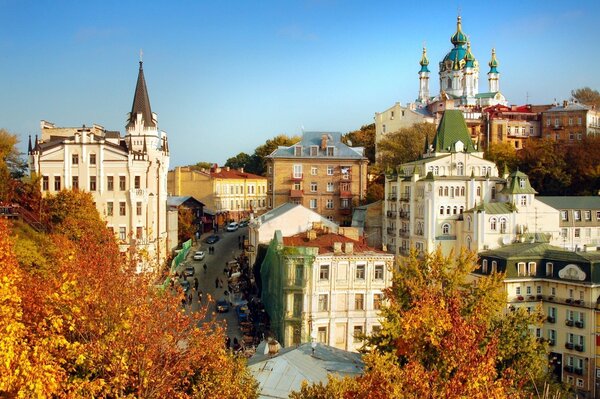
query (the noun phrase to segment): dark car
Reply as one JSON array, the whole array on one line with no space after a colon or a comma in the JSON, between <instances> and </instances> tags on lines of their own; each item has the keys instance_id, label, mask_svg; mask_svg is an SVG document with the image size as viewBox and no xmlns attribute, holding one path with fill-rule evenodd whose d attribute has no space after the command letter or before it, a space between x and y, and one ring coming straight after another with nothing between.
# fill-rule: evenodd
<instances>
[{"instance_id":1,"label":"dark car","mask_svg":"<svg viewBox=\"0 0 600 399\"><path fill-rule=\"evenodd\" d=\"M230 308L229 305L229 304L226 298L222 297L223 298L218 299L216 303L216 308L218 313L224 313L228 312Z\"/></svg>"},{"instance_id":2,"label":"dark car","mask_svg":"<svg viewBox=\"0 0 600 399\"><path fill-rule=\"evenodd\" d=\"M241 221L239 224L239 227L247 227L249 223L249 221L247 220L243 220L245 221Z\"/></svg>"},{"instance_id":3,"label":"dark car","mask_svg":"<svg viewBox=\"0 0 600 399\"><path fill-rule=\"evenodd\" d=\"M184 292L187 293L187 292L190 288L190 282L186 280L184 280L180 282L180 285Z\"/></svg>"},{"instance_id":4,"label":"dark car","mask_svg":"<svg viewBox=\"0 0 600 399\"><path fill-rule=\"evenodd\" d=\"M248 306L244 304L245 305L238 306L236 309L237 316L238 318L238 322L244 322L248 321L249 317L249 311Z\"/></svg>"},{"instance_id":5,"label":"dark car","mask_svg":"<svg viewBox=\"0 0 600 399\"><path fill-rule=\"evenodd\" d=\"M183 273L185 277L190 277L194 276L195 272L195 268L193 266L189 266L185 268Z\"/></svg>"},{"instance_id":6,"label":"dark car","mask_svg":"<svg viewBox=\"0 0 600 399\"><path fill-rule=\"evenodd\" d=\"M207 237L205 241L208 244L213 244L219 241L220 239L221 238L217 235L212 235L208 237Z\"/></svg>"}]
</instances>

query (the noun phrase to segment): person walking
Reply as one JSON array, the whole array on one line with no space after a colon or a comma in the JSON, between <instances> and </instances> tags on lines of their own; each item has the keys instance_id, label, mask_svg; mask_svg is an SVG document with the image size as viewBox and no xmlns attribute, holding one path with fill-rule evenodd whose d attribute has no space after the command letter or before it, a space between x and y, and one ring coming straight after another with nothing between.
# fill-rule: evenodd
<instances>
[{"instance_id":1,"label":"person walking","mask_svg":"<svg viewBox=\"0 0 600 399\"><path fill-rule=\"evenodd\" d=\"M219 288L219 279L218 276L215 280L215 288Z\"/></svg>"},{"instance_id":2,"label":"person walking","mask_svg":"<svg viewBox=\"0 0 600 399\"><path fill-rule=\"evenodd\" d=\"M198 294L198 303L200 304L202 303L203 295L202 291L199 291Z\"/></svg>"},{"instance_id":3,"label":"person walking","mask_svg":"<svg viewBox=\"0 0 600 399\"><path fill-rule=\"evenodd\" d=\"M205 274L207 271L207 266L206 262L203 266L204 272Z\"/></svg>"},{"instance_id":4,"label":"person walking","mask_svg":"<svg viewBox=\"0 0 600 399\"><path fill-rule=\"evenodd\" d=\"M194 279L194 287L197 292L198 290L199 282L197 278L195 276Z\"/></svg>"}]
</instances>

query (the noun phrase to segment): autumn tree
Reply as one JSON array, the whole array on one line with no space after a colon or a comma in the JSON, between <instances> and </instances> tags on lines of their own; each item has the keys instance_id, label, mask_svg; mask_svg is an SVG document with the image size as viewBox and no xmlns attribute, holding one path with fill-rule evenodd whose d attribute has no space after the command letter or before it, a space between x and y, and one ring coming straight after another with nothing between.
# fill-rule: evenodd
<instances>
[{"instance_id":1,"label":"autumn tree","mask_svg":"<svg viewBox=\"0 0 600 399\"><path fill-rule=\"evenodd\" d=\"M427 137L428 142L431 143L435 135L436 128L434 124L428 123L419 123L409 127L403 128L395 132L388 134L380 140L377 146L379 159L377 161L382 171L389 167L393 168L400 164L416 160L424 153L425 142Z\"/></svg>"},{"instance_id":2,"label":"autumn tree","mask_svg":"<svg viewBox=\"0 0 600 399\"><path fill-rule=\"evenodd\" d=\"M563 154L565 159L565 163L569 167L565 170L570 176L570 185L567 191L569 195L598 195L600 192L600 161L600 136L585 136L581 142L564 148Z\"/></svg>"},{"instance_id":3,"label":"autumn tree","mask_svg":"<svg viewBox=\"0 0 600 399\"><path fill-rule=\"evenodd\" d=\"M505 167L510 171L517 169L518 163L517 152L514 147L511 143L505 142L496 142L491 144L485 154L485 158L495 163L501 174Z\"/></svg>"},{"instance_id":4,"label":"autumn tree","mask_svg":"<svg viewBox=\"0 0 600 399\"><path fill-rule=\"evenodd\" d=\"M348 145L350 145L353 147L364 147L364 156L368 158L370 163L373 164L375 163L375 123L367 125L363 125L359 130L349 132L342 136L342 141Z\"/></svg>"},{"instance_id":5,"label":"autumn tree","mask_svg":"<svg viewBox=\"0 0 600 399\"><path fill-rule=\"evenodd\" d=\"M19 191L24 189L20 188L24 184L21 180L25 175L27 168L27 163L23 158L17 147L19 141L17 136L4 129L0 129L0 202L12 203L19 199Z\"/></svg>"},{"instance_id":6,"label":"autumn tree","mask_svg":"<svg viewBox=\"0 0 600 399\"><path fill-rule=\"evenodd\" d=\"M565 160L564 151L564 145L550 139L543 138L538 140L530 140L525 147L518 152L519 168L528 175L531 185L542 195L565 195L571 183L571 176L568 170L569 168Z\"/></svg>"},{"instance_id":7,"label":"autumn tree","mask_svg":"<svg viewBox=\"0 0 600 399\"><path fill-rule=\"evenodd\" d=\"M585 87L570 91L572 96L572 97L579 102L585 104L589 106L594 106L598 109L600 109L600 92L589 87Z\"/></svg>"},{"instance_id":8,"label":"autumn tree","mask_svg":"<svg viewBox=\"0 0 600 399\"><path fill-rule=\"evenodd\" d=\"M387 305L382 308L382 327L365 341L365 372L361 377L340 379L330 377L328 384L304 385L301 391L294 394L292 398L331 398L336 397L369 398L528 398L532 382L539 382L546 379L545 348L529 331L530 326L541 323L541 315L537 313L529 314L523 309L505 312L505 298L502 288L502 274L480 277L475 284L466 282L477 266L474 253L463 252L457 256L444 256L438 251L419 260L414 254L399 266L399 271L394 275L392 287L386 291Z\"/></svg>"},{"instance_id":9,"label":"autumn tree","mask_svg":"<svg viewBox=\"0 0 600 399\"><path fill-rule=\"evenodd\" d=\"M192 210L188 208L184 207L178 207L178 236L179 244L193 237L198 227L194 224L194 214Z\"/></svg>"}]
</instances>

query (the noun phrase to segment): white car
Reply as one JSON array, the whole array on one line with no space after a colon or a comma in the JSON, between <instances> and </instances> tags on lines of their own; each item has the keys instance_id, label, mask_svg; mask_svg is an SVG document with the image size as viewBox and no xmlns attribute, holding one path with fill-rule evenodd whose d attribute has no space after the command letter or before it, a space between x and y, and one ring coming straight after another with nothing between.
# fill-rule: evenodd
<instances>
[{"instance_id":1,"label":"white car","mask_svg":"<svg viewBox=\"0 0 600 399\"><path fill-rule=\"evenodd\" d=\"M205 252L203 251L198 251L193 255L193 259L196 260L203 260L205 257Z\"/></svg>"},{"instance_id":2,"label":"white car","mask_svg":"<svg viewBox=\"0 0 600 399\"><path fill-rule=\"evenodd\" d=\"M236 222L232 222L230 223L229 223L226 229L227 231L231 232L235 231L239 228L239 224Z\"/></svg>"}]
</instances>

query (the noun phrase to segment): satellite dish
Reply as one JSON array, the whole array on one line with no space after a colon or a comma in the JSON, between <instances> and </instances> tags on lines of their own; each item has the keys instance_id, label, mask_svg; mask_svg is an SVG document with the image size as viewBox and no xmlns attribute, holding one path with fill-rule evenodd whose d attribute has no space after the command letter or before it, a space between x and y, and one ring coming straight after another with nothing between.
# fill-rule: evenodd
<instances>
[{"instance_id":1,"label":"satellite dish","mask_svg":"<svg viewBox=\"0 0 600 399\"><path fill-rule=\"evenodd\" d=\"M506 236L502 238L502 241L503 245L507 245L510 244L511 240L509 237Z\"/></svg>"}]
</instances>

